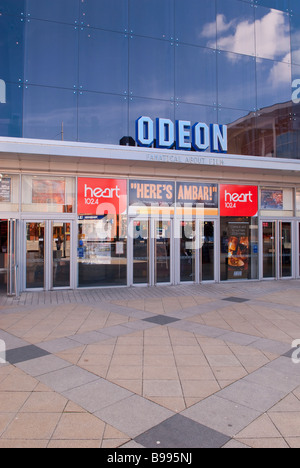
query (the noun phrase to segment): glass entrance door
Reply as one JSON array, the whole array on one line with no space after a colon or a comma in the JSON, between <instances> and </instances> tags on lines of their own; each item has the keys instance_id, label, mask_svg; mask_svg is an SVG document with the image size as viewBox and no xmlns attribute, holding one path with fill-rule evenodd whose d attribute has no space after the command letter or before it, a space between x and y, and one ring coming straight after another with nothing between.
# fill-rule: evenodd
<instances>
[{"instance_id":1,"label":"glass entrance door","mask_svg":"<svg viewBox=\"0 0 300 468\"><path fill-rule=\"evenodd\" d=\"M26 289L44 289L45 285L45 222L27 222L26 225Z\"/></svg>"},{"instance_id":2,"label":"glass entrance door","mask_svg":"<svg viewBox=\"0 0 300 468\"><path fill-rule=\"evenodd\" d=\"M173 282L173 260L172 256L173 242L173 221L148 217L146 218L132 219L130 223L130 233L131 241L130 258L132 258L129 263L131 273L129 283L135 285L153 285L165 283L169 284Z\"/></svg>"},{"instance_id":3,"label":"glass entrance door","mask_svg":"<svg viewBox=\"0 0 300 468\"><path fill-rule=\"evenodd\" d=\"M71 249L70 240L71 242L71 224L62 222L52 222L52 288L63 288L70 287Z\"/></svg>"},{"instance_id":4,"label":"glass entrance door","mask_svg":"<svg viewBox=\"0 0 300 468\"><path fill-rule=\"evenodd\" d=\"M7 293L8 281L8 220L0 220L0 293Z\"/></svg>"},{"instance_id":5,"label":"glass entrance door","mask_svg":"<svg viewBox=\"0 0 300 468\"><path fill-rule=\"evenodd\" d=\"M17 232L17 224L16 220L13 219L9 220L0 220L0 292L6 293L10 296L17 295L18 288L17 279L16 246Z\"/></svg>"},{"instance_id":6,"label":"glass entrance door","mask_svg":"<svg viewBox=\"0 0 300 468\"><path fill-rule=\"evenodd\" d=\"M25 225L26 235L26 260L25 283L25 289L41 289L48 290L60 288L71 288L71 228L72 224L69 222L48 220L35 222L27 221Z\"/></svg>"},{"instance_id":7,"label":"glass entrance door","mask_svg":"<svg viewBox=\"0 0 300 468\"><path fill-rule=\"evenodd\" d=\"M202 238L201 257L201 282L208 281L215 281L215 221L205 221L203 224Z\"/></svg>"},{"instance_id":8,"label":"glass entrance door","mask_svg":"<svg viewBox=\"0 0 300 468\"><path fill-rule=\"evenodd\" d=\"M293 276L292 267L293 267L292 262L292 222L279 222L279 239L280 271L280 278L288 278Z\"/></svg>"},{"instance_id":9,"label":"glass entrance door","mask_svg":"<svg viewBox=\"0 0 300 468\"><path fill-rule=\"evenodd\" d=\"M277 263L276 246L277 242L276 229L276 222L263 222L262 230L263 234L263 278L267 279L270 278L277 278Z\"/></svg>"},{"instance_id":10,"label":"glass entrance door","mask_svg":"<svg viewBox=\"0 0 300 468\"><path fill-rule=\"evenodd\" d=\"M133 284L148 284L150 281L150 270L149 266L150 252L150 222L147 218L146 220L133 220L133 231L134 229L133 238Z\"/></svg>"},{"instance_id":11,"label":"glass entrance door","mask_svg":"<svg viewBox=\"0 0 300 468\"><path fill-rule=\"evenodd\" d=\"M293 277L293 223L288 221L264 221L262 224L263 250L263 279L276 279L289 278Z\"/></svg>"},{"instance_id":12,"label":"glass entrance door","mask_svg":"<svg viewBox=\"0 0 300 468\"><path fill-rule=\"evenodd\" d=\"M155 279L155 284L162 283L171 283L171 238L172 240L171 222L170 220L164 221L154 220L154 257Z\"/></svg>"}]
</instances>

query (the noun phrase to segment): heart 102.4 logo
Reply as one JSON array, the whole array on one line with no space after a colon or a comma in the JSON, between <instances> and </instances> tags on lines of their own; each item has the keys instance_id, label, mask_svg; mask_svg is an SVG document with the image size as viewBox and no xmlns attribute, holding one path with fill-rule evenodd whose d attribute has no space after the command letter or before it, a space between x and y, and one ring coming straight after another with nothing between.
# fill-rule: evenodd
<instances>
[{"instance_id":1,"label":"heart 102.4 logo","mask_svg":"<svg viewBox=\"0 0 300 468\"><path fill-rule=\"evenodd\" d=\"M220 215L230 217L252 217L257 215L258 211L258 186L227 185L220 185Z\"/></svg>"}]
</instances>

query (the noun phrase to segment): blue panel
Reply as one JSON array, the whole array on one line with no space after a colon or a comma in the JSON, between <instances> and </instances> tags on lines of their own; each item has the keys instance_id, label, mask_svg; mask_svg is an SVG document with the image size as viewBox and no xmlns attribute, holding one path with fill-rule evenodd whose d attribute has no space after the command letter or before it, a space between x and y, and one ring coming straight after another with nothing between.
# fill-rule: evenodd
<instances>
[{"instance_id":1,"label":"blue panel","mask_svg":"<svg viewBox=\"0 0 300 468\"><path fill-rule=\"evenodd\" d=\"M292 91L291 86L292 81L291 76L291 65L281 62L276 62L268 60L257 59L257 105L259 109L272 106L276 104L283 103L291 100Z\"/></svg>"},{"instance_id":2,"label":"blue panel","mask_svg":"<svg viewBox=\"0 0 300 468\"><path fill-rule=\"evenodd\" d=\"M38 86L25 86L24 91L24 138L37 138L55 140L61 140L62 138L67 141L73 141L77 140L77 93L70 90L60 89ZM63 136L62 133L62 122L63 124Z\"/></svg>"},{"instance_id":3,"label":"blue panel","mask_svg":"<svg viewBox=\"0 0 300 468\"><path fill-rule=\"evenodd\" d=\"M133 36L129 42L130 51L129 88L130 93L136 96L170 100L174 97L174 44L172 47L171 43L159 40Z\"/></svg>"},{"instance_id":4,"label":"blue panel","mask_svg":"<svg viewBox=\"0 0 300 468\"><path fill-rule=\"evenodd\" d=\"M228 53L222 52L217 53L218 65L218 102L219 106L238 109L252 110L256 110L256 89L255 58L242 55Z\"/></svg>"},{"instance_id":5,"label":"blue panel","mask_svg":"<svg viewBox=\"0 0 300 468\"><path fill-rule=\"evenodd\" d=\"M197 104L203 104L212 106L216 105L217 99L217 68L216 53L214 50L205 48L179 44L176 44L176 51L175 74L176 91L175 95L177 100Z\"/></svg>"},{"instance_id":6,"label":"blue panel","mask_svg":"<svg viewBox=\"0 0 300 468\"><path fill-rule=\"evenodd\" d=\"M80 92L78 99L79 106L78 109L78 135L79 141L107 144L113 144L118 145L123 136L128 136L128 98L121 96L87 92Z\"/></svg>"},{"instance_id":7,"label":"blue panel","mask_svg":"<svg viewBox=\"0 0 300 468\"><path fill-rule=\"evenodd\" d=\"M51 21L62 22L73 24L79 20L79 0L26 0L27 7L26 8L26 13L27 17L47 20Z\"/></svg>"},{"instance_id":8,"label":"blue panel","mask_svg":"<svg viewBox=\"0 0 300 468\"><path fill-rule=\"evenodd\" d=\"M1 15L0 18L0 79L10 82L23 82L23 58L24 36L24 21L17 17Z\"/></svg>"},{"instance_id":9,"label":"blue panel","mask_svg":"<svg viewBox=\"0 0 300 468\"><path fill-rule=\"evenodd\" d=\"M116 93L123 94L128 93L128 38L124 34L87 28L84 28L80 33L79 78L79 85L85 90L109 93Z\"/></svg>"},{"instance_id":10,"label":"blue panel","mask_svg":"<svg viewBox=\"0 0 300 468\"><path fill-rule=\"evenodd\" d=\"M299 0L289 0L289 8L292 13L296 14L300 14L300 4Z\"/></svg>"},{"instance_id":11,"label":"blue panel","mask_svg":"<svg viewBox=\"0 0 300 468\"><path fill-rule=\"evenodd\" d=\"M142 0L129 0L129 23L130 33L137 35L147 36L162 39L170 40L174 38L174 15L173 0Z\"/></svg>"},{"instance_id":12,"label":"blue panel","mask_svg":"<svg viewBox=\"0 0 300 468\"><path fill-rule=\"evenodd\" d=\"M77 85L78 61L78 31L75 27L70 25L37 20L30 20L26 25L25 68L25 77L26 83L71 88Z\"/></svg>"},{"instance_id":13,"label":"blue panel","mask_svg":"<svg viewBox=\"0 0 300 468\"><path fill-rule=\"evenodd\" d=\"M128 0L81 0L81 6L80 21L82 25L91 27L123 32L128 30Z\"/></svg>"},{"instance_id":14,"label":"blue panel","mask_svg":"<svg viewBox=\"0 0 300 468\"><path fill-rule=\"evenodd\" d=\"M3 83L0 82L0 136L15 137L22 137L22 123L23 101L23 92L22 85L7 83L5 85L5 94L3 94ZM2 97L5 96L5 99Z\"/></svg>"},{"instance_id":15,"label":"blue panel","mask_svg":"<svg viewBox=\"0 0 300 468\"><path fill-rule=\"evenodd\" d=\"M282 12L261 7L256 7L255 12L256 20L255 24L256 36L256 54L258 57L287 62L287 63L291 61L290 27L290 19L289 15Z\"/></svg>"},{"instance_id":16,"label":"blue panel","mask_svg":"<svg viewBox=\"0 0 300 468\"><path fill-rule=\"evenodd\" d=\"M25 13L25 0L0 0L0 13L2 13L10 15L24 15Z\"/></svg>"},{"instance_id":17,"label":"blue panel","mask_svg":"<svg viewBox=\"0 0 300 468\"><path fill-rule=\"evenodd\" d=\"M218 49L241 54L251 55L255 55L255 31L254 10L253 5L236 0L217 0L217 45Z\"/></svg>"},{"instance_id":18,"label":"blue panel","mask_svg":"<svg viewBox=\"0 0 300 468\"><path fill-rule=\"evenodd\" d=\"M175 39L181 42L215 48L216 44L216 10L215 1L209 0L188 0L175 0Z\"/></svg>"}]
</instances>

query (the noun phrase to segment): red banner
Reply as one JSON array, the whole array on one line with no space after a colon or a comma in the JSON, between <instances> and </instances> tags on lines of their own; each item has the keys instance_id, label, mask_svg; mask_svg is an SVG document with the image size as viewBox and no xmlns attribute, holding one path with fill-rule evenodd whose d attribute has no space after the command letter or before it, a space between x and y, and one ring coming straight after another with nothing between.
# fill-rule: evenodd
<instances>
[{"instance_id":1,"label":"red banner","mask_svg":"<svg viewBox=\"0 0 300 468\"><path fill-rule=\"evenodd\" d=\"M257 215L258 211L258 187L256 186L225 185L220 185L220 215L228 217L252 217Z\"/></svg>"},{"instance_id":2,"label":"red banner","mask_svg":"<svg viewBox=\"0 0 300 468\"><path fill-rule=\"evenodd\" d=\"M100 216L106 214L121 214L126 213L127 207L127 181L125 180L110 179L78 178L78 214L83 215L96 215Z\"/></svg>"}]
</instances>

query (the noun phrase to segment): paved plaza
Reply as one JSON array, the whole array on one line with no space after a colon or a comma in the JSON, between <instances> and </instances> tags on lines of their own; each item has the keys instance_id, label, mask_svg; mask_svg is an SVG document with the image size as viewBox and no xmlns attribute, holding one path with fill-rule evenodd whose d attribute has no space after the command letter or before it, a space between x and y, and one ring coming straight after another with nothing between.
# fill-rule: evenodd
<instances>
[{"instance_id":1,"label":"paved plaza","mask_svg":"<svg viewBox=\"0 0 300 468\"><path fill-rule=\"evenodd\" d=\"M300 365L294 341L300 339L300 281L291 281L190 285L147 288L131 288L23 293L17 298L0 297L0 338L5 345L5 363L0 364L0 448L16 447L51 448L55 447L112 448L205 448L300 448Z\"/></svg>"}]
</instances>

